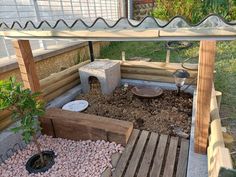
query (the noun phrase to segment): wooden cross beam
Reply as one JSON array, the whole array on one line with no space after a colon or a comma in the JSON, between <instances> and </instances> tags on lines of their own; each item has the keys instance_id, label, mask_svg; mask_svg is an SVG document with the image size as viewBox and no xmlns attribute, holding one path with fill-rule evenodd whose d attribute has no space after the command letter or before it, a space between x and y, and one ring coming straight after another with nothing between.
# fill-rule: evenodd
<instances>
[{"instance_id":1,"label":"wooden cross beam","mask_svg":"<svg viewBox=\"0 0 236 177\"><path fill-rule=\"evenodd\" d=\"M194 142L195 148L195 152L205 154L207 150L207 146L209 133L210 113L210 107L211 97L213 78L214 66L215 60L216 46L216 42L214 41L201 41L200 43L199 56L198 76L197 87L197 99L195 125L195 137Z\"/></svg>"},{"instance_id":2,"label":"wooden cross beam","mask_svg":"<svg viewBox=\"0 0 236 177\"><path fill-rule=\"evenodd\" d=\"M39 80L37 74L32 52L29 41L27 40L16 40L12 42L15 50L17 61L20 69L21 75L24 85L25 88L28 88L34 92L36 92L40 91L40 85Z\"/></svg>"}]
</instances>

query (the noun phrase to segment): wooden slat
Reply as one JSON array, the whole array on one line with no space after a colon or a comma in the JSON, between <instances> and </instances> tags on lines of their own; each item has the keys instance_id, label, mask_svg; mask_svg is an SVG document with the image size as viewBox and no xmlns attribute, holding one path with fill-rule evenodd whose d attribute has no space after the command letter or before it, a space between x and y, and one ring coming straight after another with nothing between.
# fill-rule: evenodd
<instances>
[{"instance_id":1,"label":"wooden slat","mask_svg":"<svg viewBox=\"0 0 236 177\"><path fill-rule=\"evenodd\" d=\"M126 147L125 146L125 151L123 152L121 157L120 158L115 170L114 174L112 175L115 177L121 177L124 172L125 169L131 154L134 148L134 145L137 139L139 134L139 130L135 129L134 129L131 135L128 143Z\"/></svg>"},{"instance_id":2,"label":"wooden slat","mask_svg":"<svg viewBox=\"0 0 236 177\"><path fill-rule=\"evenodd\" d=\"M50 135L53 129L56 137L69 139L76 140L87 140L89 139L94 140L98 140L100 139L118 143L126 146L133 129L133 123L121 120L114 119L88 114L77 112L68 111L57 108L51 108L47 110L45 115L41 119L43 129L49 130ZM51 128L46 126L50 126L50 122L43 122L44 119L48 120L52 120L53 124Z\"/></svg>"},{"instance_id":3,"label":"wooden slat","mask_svg":"<svg viewBox=\"0 0 236 177\"><path fill-rule=\"evenodd\" d=\"M173 63L157 62L153 62L137 61L122 61L121 63L121 67L125 66L127 67L146 68L160 69L167 70L171 70L175 71L177 69L183 69L180 63ZM197 65L195 64L189 64L189 65L192 69L194 66L197 70Z\"/></svg>"},{"instance_id":4,"label":"wooden slat","mask_svg":"<svg viewBox=\"0 0 236 177\"><path fill-rule=\"evenodd\" d=\"M159 140L157 148L156 154L154 158L153 165L150 173L150 177L159 177L160 175L162 166L165 153L165 149L167 144L168 136L166 135L161 135L159 139Z\"/></svg>"},{"instance_id":5,"label":"wooden slat","mask_svg":"<svg viewBox=\"0 0 236 177\"><path fill-rule=\"evenodd\" d=\"M220 119L220 117L218 105L216 96L216 92L214 87L214 83L211 85L213 85L212 88L212 92L210 106L210 115L211 121L214 121L216 119Z\"/></svg>"},{"instance_id":6,"label":"wooden slat","mask_svg":"<svg viewBox=\"0 0 236 177\"><path fill-rule=\"evenodd\" d=\"M145 154L144 154L142 162L139 169L137 177L144 177L148 176L148 174L151 163L155 149L157 142L158 138L158 134L156 133L151 133L151 135L146 148L145 150Z\"/></svg>"},{"instance_id":7,"label":"wooden slat","mask_svg":"<svg viewBox=\"0 0 236 177\"><path fill-rule=\"evenodd\" d=\"M216 98L218 107L219 111L220 109L222 97L222 92L218 91L215 91Z\"/></svg>"},{"instance_id":8,"label":"wooden slat","mask_svg":"<svg viewBox=\"0 0 236 177\"><path fill-rule=\"evenodd\" d=\"M229 149L222 147L217 147L215 151L214 158L211 163L212 167L213 167L211 172L210 170L208 176L211 177L218 177L220 169L221 168L223 167L229 169L233 169L231 156L230 155Z\"/></svg>"},{"instance_id":9,"label":"wooden slat","mask_svg":"<svg viewBox=\"0 0 236 177\"><path fill-rule=\"evenodd\" d=\"M148 74L150 75L146 74L142 74L128 73L123 73L122 71L121 76L122 78L127 79L145 80L148 81L163 82L171 83L175 83L174 79L173 77L165 76L154 75ZM191 79L187 79L186 82L187 83L191 83L192 81Z\"/></svg>"},{"instance_id":10,"label":"wooden slat","mask_svg":"<svg viewBox=\"0 0 236 177\"><path fill-rule=\"evenodd\" d=\"M137 31L133 30L125 29L123 30L118 30L115 32L108 31L104 30L99 30L93 31L83 30L75 31L70 30L56 31L52 32L50 29L49 31L43 30L35 30L37 31L30 30L18 31L16 30L0 31L0 36L12 37L13 38L24 39L28 37L31 39L35 39L42 38L51 38L55 37L74 38L78 39L79 38L85 38L88 42L88 37L92 38L93 39L97 39L101 40L103 38L107 39L104 41L108 41L109 38L121 40L121 39L125 39L125 40L134 38L135 35L135 39L140 39L148 38L149 40L154 39L159 37L159 30L148 29L144 30Z\"/></svg>"},{"instance_id":11,"label":"wooden slat","mask_svg":"<svg viewBox=\"0 0 236 177\"><path fill-rule=\"evenodd\" d=\"M80 81L81 80L77 79L68 84L62 87L55 91L50 94L49 93L46 97L45 95L45 99L44 97L45 101L49 101L59 96L67 91L80 83Z\"/></svg>"},{"instance_id":12,"label":"wooden slat","mask_svg":"<svg viewBox=\"0 0 236 177\"><path fill-rule=\"evenodd\" d=\"M3 130L4 129L14 122L11 118L12 117L7 117L5 118L0 120L0 130Z\"/></svg>"},{"instance_id":13,"label":"wooden slat","mask_svg":"<svg viewBox=\"0 0 236 177\"><path fill-rule=\"evenodd\" d=\"M64 86L69 84L75 80L79 79L79 73L77 72L73 74L72 74L69 76L53 84L49 85L45 88L42 91L43 95L45 96Z\"/></svg>"},{"instance_id":14,"label":"wooden slat","mask_svg":"<svg viewBox=\"0 0 236 177\"><path fill-rule=\"evenodd\" d=\"M174 73L176 69L172 69L158 68L147 68L149 67L144 68L129 66L131 67L126 66L122 66L121 68L121 72L124 73L142 74L149 75L155 75L162 76L173 77L173 73ZM192 71L188 71L190 75L190 78L194 78L197 77L197 72Z\"/></svg>"},{"instance_id":15,"label":"wooden slat","mask_svg":"<svg viewBox=\"0 0 236 177\"><path fill-rule=\"evenodd\" d=\"M199 67L198 71L197 92L197 96L196 102L197 100L196 110L195 129L195 133L194 148L196 153L200 153L205 154L207 150L207 145L209 133L210 113L210 107L211 97L213 78L214 67L216 50L216 42L214 41L201 41L200 43L199 56Z\"/></svg>"},{"instance_id":16,"label":"wooden slat","mask_svg":"<svg viewBox=\"0 0 236 177\"><path fill-rule=\"evenodd\" d=\"M178 143L178 137L171 137L170 143L167 156L164 170L163 177L172 177L174 172L175 162L177 149Z\"/></svg>"},{"instance_id":17,"label":"wooden slat","mask_svg":"<svg viewBox=\"0 0 236 177\"><path fill-rule=\"evenodd\" d=\"M11 112L7 110L2 110L4 111L0 111L0 120L1 120L7 117L10 117L11 113Z\"/></svg>"},{"instance_id":18,"label":"wooden slat","mask_svg":"<svg viewBox=\"0 0 236 177\"><path fill-rule=\"evenodd\" d=\"M134 176L139 162L144 148L145 144L146 143L149 132L147 131L142 131L142 132L136 146L133 154L127 169L125 173L124 177L132 177Z\"/></svg>"},{"instance_id":19,"label":"wooden slat","mask_svg":"<svg viewBox=\"0 0 236 177\"><path fill-rule=\"evenodd\" d=\"M181 139L180 154L179 153L178 164L176 173L176 177L186 177L187 169L188 160L189 144L189 140L183 139Z\"/></svg>"},{"instance_id":20,"label":"wooden slat","mask_svg":"<svg viewBox=\"0 0 236 177\"><path fill-rule=\"evenodd\" d=\"M53 74L48 77L41 80L40 79L40 83L41 89L45 88L52 84L54 84L54 83L59 81L77 72L80 67L89 63L89 61L84 61L86 62L83 62L77 65L71 67L63 71L56 73Z\"/></svg>"}]
</instances>

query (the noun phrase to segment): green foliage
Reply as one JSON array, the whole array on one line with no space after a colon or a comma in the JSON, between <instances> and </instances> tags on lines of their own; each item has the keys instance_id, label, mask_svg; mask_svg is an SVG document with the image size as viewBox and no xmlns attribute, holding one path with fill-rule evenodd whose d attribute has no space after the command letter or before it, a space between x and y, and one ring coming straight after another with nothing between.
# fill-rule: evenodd
<instances>
[{"instance_id":1,"label":"green foliage","mask_svg":"<svg viewBox=\"0 0 236 177\"><path fill-rule=\"evenodd\" d=\"M195 0L157 0L156 3L156 7L153 11L153 16L162 20L168 20L172 18L177 15L185 16L186 20L195 22L199 20L199 17L197 16L202 16L201 13L200 9L201 5L201 1Z\"/></svg>"},{"instance_id":2,"label":"green foliage","mask_svg":"<svg viewBox=\"0 0 236 177\"><path fill-rule=\"evenodd\" d=\"M39 93L33 93L28 89L23 89L23 88L22 84L16 82L15 78L9 78L11 79L5 81L1 80L0 83L0 110L10 110L12 113L12 118L15 120L20 120L20 125L16 125L18 126L12 129L12 131L16 133L21 131L23 139L26 143L30 141L33 135L37 134L36 133L40 128L40 127L36 118L43 115L45 111L44 107L44 103L39 99Z\"/></svg>"},{"instance_id":3,"label":"green foliage","mask_svg":"<svg viewBox=\"0 0 236 177\"><path fill-rule=\"evenodd\" d=\"M235 20L236 18L236 0L184 0L156 0L156 7L153 11L153 16L162 20L168 20L177 15L179 15L183 16L189 21L193 23L196 23L203 19L206 16L213 13L219 14L228 20Z\"/></svg>"}]
</instances>

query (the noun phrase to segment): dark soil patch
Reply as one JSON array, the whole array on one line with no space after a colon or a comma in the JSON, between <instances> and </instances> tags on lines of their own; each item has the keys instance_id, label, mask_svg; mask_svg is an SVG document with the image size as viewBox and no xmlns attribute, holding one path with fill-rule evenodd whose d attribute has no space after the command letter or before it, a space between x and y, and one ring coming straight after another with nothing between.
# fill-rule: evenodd
<instances>
[{"instance_id":1,"label":"dark soil patch","mask_svg":"<svg viewBox=\"0 0 236 177\"><path fill-rule=\"evenodd\" d=\"M191 118L192 112L192 95L188 93L183 93L179 96L176 95L176 91L165 90L161 96L157 98L149 99L139 98L132 94L131 89L130 85L126 91L122 88L118 88L114 91L112 95L106 96L101 94L97 89L93 89L87 94L82 94L77 97L77 99L83 99L89 101L89 107L84 112L86 113L112 118L129 121L134 123L134 128L142 130L146 130L165 134L176 135L176 131L189 135L190 133Z\"/></svg>"}]
</instances>

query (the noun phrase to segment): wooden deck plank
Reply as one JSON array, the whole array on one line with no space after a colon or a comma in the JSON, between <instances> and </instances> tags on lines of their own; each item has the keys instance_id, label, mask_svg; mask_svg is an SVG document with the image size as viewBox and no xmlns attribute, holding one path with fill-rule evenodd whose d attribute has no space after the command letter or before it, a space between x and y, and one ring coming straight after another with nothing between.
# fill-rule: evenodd
<instances>
[{"instance_id":1,"label":"wooden deck plank","mask_svg":"<svg viewBox=\"0 0 236 177\"><path fill-rule=\"evenodd\" d=\"M142 154L145 144L146 143L149 132L144 130L141 133L140 137L134 150L134 152L132 156L127 169L125 173L124 177L134 177L136 170L138 166L138 164L140 160L140 158Z\"/></svg>"},{"instance_id":2,"label":"wooden deck plank","mask_svg":"<svg viewBox=\"0 0 236 177\"><path fill-rule=\"evenodd\" d=\"M155 157L154 158L153 165L150 173L150 177L159 177L160 175L162 166L165 153L166 143L167 145L168 136L166 135L161 135L159 139L159 141Z\"/></svg>"},{"instance_id":3,"label":"wooden deck plank","mask_svg":"<svg viewBox=\"0 0 236 177\"><path fill-rule=\"evenodd\" d=\"M113 177L121 177L123 173L128 162L130 156L134 148L134 145L137 139L139 134L139 130L135 129L134 129L131 135L127 145L119 160L113 175Z\"/></svg>"},{"instance_id":4,"label":"wooden deck plank","mask_svg":"<svg viewBox=\"0 0 236 177\"><path fill-rule=\"evenodd\" d=\"M148 174L150 167L153 156L157 142L158 138L158 134L156 133L151 133L151 135L146 148L145 150L145 154L144 154L142 162L139 169L137 177L144 177L148 176Z\"/></svg>"},{"instance_id":5,"label":"wooden deck plank","mask_svg":"<svg viewBox=\"0 0 236 177\"><path fill-rule=\"evenodd\" d=\"M177 168L176 177L186 177L187 169L188 160L189 144L189 140L183 139L181 139L180 153L179 156Z\"/></svg>"},{"instance_id":6,"label":"wooden deck plank","mask_svg":"<svg viewBox=\"0 0 236 177\"><path fill-rule=\"evenodd\" d=\"M178 137L171 137L170 143L167 156L165 165L163 177L172 177L174 172L175 162L177 149L178 143Z\"/></svg>"}]
</instances>

